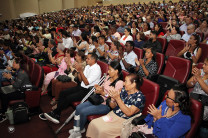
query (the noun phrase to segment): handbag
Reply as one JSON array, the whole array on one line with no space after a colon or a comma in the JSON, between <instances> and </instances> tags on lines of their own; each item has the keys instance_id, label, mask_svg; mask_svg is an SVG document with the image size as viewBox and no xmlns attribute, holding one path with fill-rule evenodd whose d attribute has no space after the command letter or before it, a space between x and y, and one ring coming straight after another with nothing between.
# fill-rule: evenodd
<instances>
[{"instance_id":1,"label":"handbag","mask_svg":"<svg viewBox=\"0 0 208 138\"><path fill-rule=\"evenodd\" d=\"M60 75L56 78L58 81L65 82L71 82L71 78L66 75Z\"/></svg>"},{"instance_id":2,"label":"handbag","mask_svg":"<svg viewBox=\"0 0 208 138\"><path fill-rule=\"evenodd\" d=\"M93 95L89 96L88 101L89 101L94 105L98 105L104 102L104 101L103 97L99 94L91 94Z\"/></svg>"}]
</instances>

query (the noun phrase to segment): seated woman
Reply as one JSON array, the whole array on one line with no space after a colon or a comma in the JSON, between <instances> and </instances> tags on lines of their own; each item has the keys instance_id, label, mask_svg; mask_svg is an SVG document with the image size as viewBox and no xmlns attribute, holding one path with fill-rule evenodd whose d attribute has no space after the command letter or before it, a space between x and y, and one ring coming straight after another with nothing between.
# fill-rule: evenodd
<instances>
[{"instance_id":1,"label":"seated woman","mask_svg":"<svg viewBox=\"0 0 208 138\"><path fill-rule=\"evenodd\" d=\"M208 34L208 20L203 20L202 25L201 23L200 27L199 27L194 31L196 32L203 33L204 34L204 38L200 38L202 39L205 39L205 35L206 37Z\"/></svg>"},{"instance_id":2,"label":"seated woman","mask_svg":"<svg viewBox=\"0 0 208 138\"><path fill-rule=\"evenodd\" d=\"M203 119L204 121L208 121L208 58L206 58L204 62L203 68L201 69L194 68L192 71L193 76L188 80L187 85L188 88L194 88L192 92L190 93L190 97L199 101L204 105L204 110Z\"/></svg>"},{"instance_id":3,"label":"seated woman","mask_svg":"<svg viewBox=\"0 0 208 138\"><path fill-rule=\"evenodd\" d=\"M66 54L65 58L63 58L60 65L59 66L58 70L56 71L54 71L49 73L45 76L43 84L42 89L41 95L43 95L47 94L47 90L48 86L52 79L56 79L59 75L66 75L65 72L65 71L67 68L67 64L69 64L69 61L71 65L72 64L74 63L73 53L70 54L69 51L69 49L66 53Z\"/></svg>"},{"instance_id":4,"label":"seated woman","mask_svg":"<svg viewBox=\"0 0 208 138\"><path fill-rule=\"evenodd\" d=\"M124 87L121 91L121 92L112 88L109 92L110 97L115 100L110 101L110 107L114 109L113 110L105 116L95 119L91 121L88 127L86 136L92 138L103 138L101 137L110 138L114 138L121 135L121 131L122 123L127 119L128 119L136 114L137 114L143 111L145 101L145 97L139 89L143 82L143 78L135 74L130 74L126 76L125 80Z\"/></svg>"},{"instance_id":5,"label":"seated woman","mask_svg":"<svg viewBox=\"0 0 208 138\"><path fill-rule=\"evenodd\" d=\"M164 36L163 29L162 25L158 23L154 26L154 30L156 31L157 37L161 37Z\"/></svg>"},{"instance_id":6,"label":"seated woman","mask_svg":"<svg viewBox=\"0 0 208 138\"><path fill-rule=\"evenodd\" d=\"M98 40L96 36L91 36L91 38L89 40L89 44L86 45L85 55L88 55L88 53L92 53L95 48L95 45L99 45L98 42Z\"/></svg>"},{"instance_id":7,"label":"seated woman","mask_svg":"<svg viewBox=\"0 0 208 138\"><path fill-rule=\"evenodd\" d=\"M57 47L56 50L57 50L57 54L53 57L52 56L52 50L48 49L48 57L50 61L52 64L53 65L50 65L42 66L43 69L45 74L47 74L53 71L57 71L58 70L57 65L59 65L64 57L64 53L61 49Z\"/></svg>"},{"instance_id":8,"label":"seated woman","mask_svg":"<svg viewBox=\"0 0 208 138\"><path fill-rule=\"evenodd\" d=\"M124 31L124 34L119 41L121 44L125 45L127 41L133 41L133 37L131 35L131 30L128 28L127 27Z\"/></svg>"},{"instance_id":9,"label":"seated woman","mask_svg":"<svg viewBox=\"0 0 208 138\"><path fill-rule=\"evenodd\" d=\"M100 34L100 30L98 26L95 26L91 28L91 36L94 36L99 37L101 33Z\"/></svg>"},{"instance_id":10,"label":"seated woman","mask_svg":"<svg viewBox=\"0 0 208 138\"><path fill-rule=\"evenodd\" d=\"M189 106L189 97L185 91L171 89L168 93L165 100L161 103L159 107L157 109L154 105L150 105L148 108L148 113L149 113L145 119L138 122L137 125L144 127L143 130L145 130L144 133L149 134L154 134L156 137L161 138L173 138L185 137L185 135L189 130L191 127L191 120ZM143 123L146 123L145 127ZM140 127L138 130L141 131Z\"/></svg>"},{"instance_id":11,"label":"seated woman","mask_svg":"<svg viewBox=\"0 0 208 138\"><path fill-rule=\"evenodd\" d=\"M90 102L88 101L81 104L76 107L76 110L74 119L74 128L69 131L70 133L70 134L69 138L73 138L76 137L81 136L81 132L82 134L85 130L84 128L87 121L87 116L92 115L103 114L107 114L110 110L109 106L105 104L107 103L106 102L107 98L104 97L108 97L109 93L108 93L111 88L115 88L116 91L118 91L122 89L123 87L122 74L122 70L120 65L119 62L113 61L109 64L109 66L108 75L104 81L104 83L100 86L96 84L95 87L96 91L94 91L98 94L101 94L104 100L104 102L98 105L94 105ZM111 98L112 102L113 101L115 100Z\"/></svg>"},{"instance_id":12,"label":"seated woman","mask_svg":"<svg viewBox=\"0 0 208 138\"><path fill-rule=\"evenodd\" d=\"M141 76L143 77L147 77L151 78L150 77L157 74L157 70L158 70L157 64L155 60L156 60L156 52L154 48L147 48L145 52L145 56L144 59L139 59L139 61L137 57L135 60L135 61L137 65L137 67L135 69L136 73Z\"/></svg>"},{"instance_id":13,"label":"seated woman","mask_svg":"<svg viewBox=\"0 0 208 138\"><path fill-rule=\"evenodd\" d=\"M162 38L166 38L168 42L171 40L180 40L181 38L179 27L173 26L171 27L170 28L164 36L162 36Z\"/></svg>"},{"instance_id":14,"label":"seated woman","mask_svg":"<svg viewBox=\"0 0 208 138\"><path fill-rule=\"evenodd\" d=\"M106 60L107 63L109 63L114 60L118 59L119 54L119 50L121 47L120 43L117 41L115 41L111 43L111 48L112 49L108 50L106 48L104 56Z\"/></svg>"},{"instance_id":15,"label":"seated woman","mask_svg":"<svg viewBox=\"0 0 208 138\"><path fill-rule=\"evenodd\" d=\"M189 40L186 44L186 45L183 50L182 50L176 55L179 57L183 57L187 59L192 60L194 66L196 64L201 56L202 52L202 50L199 46L200 41L200 37L199 35L194 33L195 34L192 34Z\"/></svg>"},{"instance_id":16,"label":"seated woman","mask_svg":"<svg viewBox=\"0 0 208 138\"><path fill-rule=\"evenodd\" d=\"M86 33L82 33L80 36L80 39L77 43L75 38L74 40L74 44L73 42L74 46L75 48L76 46L76 51L81 50L85 51L86 47L87 43L88 44L87 40L88 42L87 34Z\"/></svg>"},{"instance_id":17,"label":"seated woman","mask_svg":"<svg viewBox=\"0 0 208 138\"><path fill-rule=\"evenodd\" d=\"M54 109L56 108L56 103L57 103L60 92L66 89L71 87L75 87L77 85L76 80L78 80L77 77L77 73L74 67L74 64L76 64L76 63L81 65L83 69L84 69L86 65L84 52L82 51L78 51L78 52L75 57L75 61L73 65L73 62L71 62L71 58L69 54L67 52L65 59L65 60L67 64L67 70L64 72L71 78L71 82L63 82L56 80L52 80L52 96L56 97L51 101L51 105L55 105L53 108Z\"/></svg>"},{"instance_id":18,"label":"seated woman","mask_svg":"<svg viewBox=\"0 0 208 138\"><path fill-rule=\"evenodd\" d=\"M143 32L145 36L149 36L151 32L151 29L149 23L145 22L143 23L143 27L141 32Z\"/></svg>"},{"instance_id":19,"label":"seated woman","mask_svg":"<svg viewBox=\"0 0 208 138\"><path fill-rule=\"evenodd\" d=\"M11 73L7 73L5 72L2 74L4 78L5 78L10 81L12 85L8 87L9 86L1 87L1 90L0 95L2 111L0 115L0 122L2 122L6 120L6 116L3 114L6 112L8 105L10 101L11 100L15 100L22 99L26 96L25 95L23 92L19 91L16 91L26 85L31 85L28 74L23 70L20 68L20 64L21 60L20 58L15 58L13 62L13 69L17 70L16 71L13 75L13 77ZM9 89L4 89L6 87Z\"/></svg>"},{"instance_id":20,"label":"seated woman","mask_svg":"<svg viewBox=\"0 0 208 138\"><path fill-rule=\"evenodd\" d=\"M144 33L140 32L139 31L136 35L136 40L134 40L135 47L140 48L141 48L141 47L143 44L145 40L145 36Z\"/></svg>"}]
</instances>

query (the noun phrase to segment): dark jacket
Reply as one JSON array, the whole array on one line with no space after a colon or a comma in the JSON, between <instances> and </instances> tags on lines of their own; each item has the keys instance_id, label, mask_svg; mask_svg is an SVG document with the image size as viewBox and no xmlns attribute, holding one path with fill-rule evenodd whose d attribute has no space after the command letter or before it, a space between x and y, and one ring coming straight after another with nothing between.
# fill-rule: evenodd
<instances>
[{"instance_id":1,"label":"dark jacket","mask_svg":"<svg viewBox=\"0 0 208 138\"><path fill-rule=\"evenodd\" d=\"M23 70L21 69L15 73L14 76L15 78L10 80L12 84L15 89L19 89L23 87L21 86L27 85L31 85L31 84L28 74Z\"/></svg>"}]
</instances>

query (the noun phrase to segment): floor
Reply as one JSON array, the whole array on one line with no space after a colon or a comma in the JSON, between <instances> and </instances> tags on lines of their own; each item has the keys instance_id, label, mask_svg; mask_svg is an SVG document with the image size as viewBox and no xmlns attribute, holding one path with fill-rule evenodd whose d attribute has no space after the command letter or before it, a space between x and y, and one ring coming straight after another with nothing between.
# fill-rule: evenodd
<instances>
[{"instance_id":1,"label":"floor","mask_svg":"<svg viewBox=\"0 0 208 138\"><path fill-rule=\"evenodd\" d=\"M65 125L57 135L56 136L55 132L64 122L74 110L72 107L69 107L69 108L63 111L61 117L60 124L54 124L51 122L47 121L43 121L39 119L38 114L32 116L30 121L26 123L15 125L10 125L8 120L0 124L0 138L44 138L67 138L69 135L68 130L72 128L73 126L73 119L68 123L70 124ZM51 98L48 96L46 95L41 97L41 101L40 105L43 112L47 112L51 111L51 107L49 103L50 103ZM13 131L9 131L13 126L15 130ZM83 138L85 137L85 132L83 135Z\"/></svg>"}]
</instances>

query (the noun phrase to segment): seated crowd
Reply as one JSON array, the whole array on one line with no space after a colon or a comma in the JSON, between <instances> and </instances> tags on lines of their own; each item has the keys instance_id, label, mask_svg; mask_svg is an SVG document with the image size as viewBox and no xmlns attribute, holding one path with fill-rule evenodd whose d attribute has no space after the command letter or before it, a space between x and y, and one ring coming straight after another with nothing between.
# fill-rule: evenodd
<instances>
[{"instance_id":1,"label":"seated crowd","mask_svg":"<svg viewBox=\"0 0 208 138\"><path fill-rule=\"evenodd\" d=\"M94 86L95 92L103 101L96 105L89 101L79 104L76 108L73 128L69 130L70 138L82 137L87 121L87 116L92 115L106 115L91 121L86 132L86 136L92 138L101 138L105 137L110 138L120 136L122 124L127 120L142 112L148 100L140 89L145 79L150 79L154 76L158 75L158 69L157 54L165 54L165 49L159 40L163 39L168 42L175 40L179 40L184 41L185 45L177 54L176 56L190 60L192 64L190 79L187 81L186 88L194 88L189 94L186 89L178 87L169 88L170 90L166 96L164 101L158 101L162 104L158 107L151 105L148 108L148 114L144 119L139 121L139 126L136 130L141 131L141 124L146 133L161 137L185 137L191 127L190 97L199 101L204 105L203 120L208 122L208 58L205 58L202 69L197 67L198 62L204 52L200 46L201 43L208 44L208 23L207 2L203 0L198 0L195 2L188 2L180 1L174 4L172 1L160 3L150 2L147 4L136 4L111 6L101 6L85 7L78 9L72 9L59 11L16 20L6 21L0 23L0 83L1 89L0 96L1 104L0 123L6 120L5 113L11 100L24 98L24 92L18 91L25 85L31 84L29 75L23 70L22 63L23 55L27 56L37 64L41 66L44 72L44 79L41 88L41 96L48 94L52 97L50 103L52 110L47 113L42 113L39 115L40 119L50 121L59 125L62 111L70 106L72 106L74 102L81 101ZM103 62L108 64L108 71L103 83L99 84L100 79L103 75L102 69L98 62ZM5 81L9 81L11 85L5 86L1 84ZM142 57L139 57L138 49L142 51ZM127 76L123 76L123 71L129 72ZM10 92L5 91L6 87L10 89Z\"/></svg>"}]
</instances>

